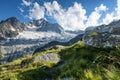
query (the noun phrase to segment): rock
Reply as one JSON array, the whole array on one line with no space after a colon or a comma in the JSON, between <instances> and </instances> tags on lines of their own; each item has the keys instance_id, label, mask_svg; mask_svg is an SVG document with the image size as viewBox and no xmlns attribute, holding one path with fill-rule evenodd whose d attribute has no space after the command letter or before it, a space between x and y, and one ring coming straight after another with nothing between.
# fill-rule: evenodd
<instances>
[{"instance_id":1,"label":"rock","mask_svg":"<svg viewBox=\"0 0 120 80\"><path fill-rule=\"evenodd\" d=\"M120 45L120 20L118 21L113 22L108 25L102 25L97 27L92 30L86 31L84 35L82 40L84 41L86 45L94 46L95 47L105 47L103 48L108 47L115 47Z\"/></svg>"},{"instance_id":2,"label":"rock","mask_svg":"<svg viewBox=\"0 0 120 80\"><path fill-rule=\"evenodd\" d=\"M37 20L32 23L36 23L35 24L33 24L41 28L37 29L37 31L41 31L45 32L52 31L50 32L62 33L64 30L58 23L52 24L43 19L39 19L41 20Z\"/></svg>"},{"instance_id":3,"label":"rock","mask_svg":"<svg viewBox=\"0 0 120 80\"><path fill-rule=\"evenodd\" d=\"M4 21L1 21L0 24L0 36L8 38L15 37L17 36L19 32L20 32L24 29L24 25L21 23L20 22L17 18L13 17L9 18Z\"/></svg>"},{"instance_id":4,"label":"rock","mask_svg":"<svg viewBox=\"0 0 120 80\"><path fill-rule=\"evenodd\" d=\"M35 63L37 61L45 61L49 62L58 63L60 60L59 56L57 55L59 54L51 53L46 53L48 54L44 54L36 57L34 59Z\"/></svg>"}]
</instances>

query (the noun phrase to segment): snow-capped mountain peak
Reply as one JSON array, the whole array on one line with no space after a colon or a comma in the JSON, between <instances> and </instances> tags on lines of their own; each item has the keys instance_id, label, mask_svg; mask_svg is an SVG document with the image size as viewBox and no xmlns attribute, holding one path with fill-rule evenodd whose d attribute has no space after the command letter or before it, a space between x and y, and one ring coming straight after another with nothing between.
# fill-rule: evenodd
<instances>
[{"instance_id":1,"label":"snow-capped mountain peak","mask_svg":"<svg viewBox=\"0 0 120 80\"><path fill-rule=\"evenodd\" d=\"M43 46L52 41L65 42L69 41L71 39L77 35L77 34L70 33L65 31L64 30L60 25L56 23L54 24L50 23L44 19L34 20L30 22L26 22L22 23L16 18L14 17L12 17L4 21L0 22L0 45L4 51L4 52L0 53L2 54L6 57L3 58L5 62L11 61L20 57L26 56L28 55L32 55L34 51L38 48Z\"/></svg>"}]
</instances>

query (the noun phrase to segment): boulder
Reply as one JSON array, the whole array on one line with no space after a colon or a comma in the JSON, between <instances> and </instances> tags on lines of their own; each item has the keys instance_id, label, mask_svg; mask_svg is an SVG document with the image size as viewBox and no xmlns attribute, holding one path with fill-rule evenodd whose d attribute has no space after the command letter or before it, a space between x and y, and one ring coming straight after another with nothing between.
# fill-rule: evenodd
<instances>
[{"instance_id":1,"label":"boulder","mask_svg":"<svg viewBox=\"0 0 120 80\"><path fill-rule=\"evenodd\" d=\"M60 60L59 56L57 55L59 54L52 53L49 53L41 55L35 57L34 60L34 62L40 61L44 61L49 62L58 63Z\"/></svg>"}]
</instances>

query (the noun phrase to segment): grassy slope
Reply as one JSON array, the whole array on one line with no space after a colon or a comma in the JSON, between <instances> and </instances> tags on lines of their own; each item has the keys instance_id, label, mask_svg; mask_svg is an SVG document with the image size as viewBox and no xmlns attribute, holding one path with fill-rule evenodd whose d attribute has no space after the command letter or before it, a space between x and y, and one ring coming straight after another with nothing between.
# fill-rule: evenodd
<instances>
[{"instance_id":1,"label":"grassy slope","mask_svg":"<svg viewBox=\"0 0 120 80\"><path fill-rule=\"evenodd\" d=\"M85 46L85 44L81 41L71 46L67 47L66 47L63 49L53 49L42 52L39 53L39 52L32 56L24 57L26 58L21 58L12 62L5 64L0 66L0 80L37 80L54 79L59 80L63 79L82 80L109 80L107 79L114 80L120 80L120 75L119 77L120 71L120 49L118 48L105 48L107 49L100 48L96 48L89 46ZM43 61L33 62L34 58L39 55L48 54L50 53L53 53L58 54L61 59L61 62L57 63L59 64L56 64L52 62L47 62Z\"/></svg>"}]
</instances>

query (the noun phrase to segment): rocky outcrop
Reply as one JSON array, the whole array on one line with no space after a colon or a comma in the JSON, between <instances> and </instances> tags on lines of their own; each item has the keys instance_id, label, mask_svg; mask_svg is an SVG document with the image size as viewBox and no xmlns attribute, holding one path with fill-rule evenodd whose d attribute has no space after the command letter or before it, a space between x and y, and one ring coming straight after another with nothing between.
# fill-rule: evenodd
<instances>
[{"instance_id":1,"label":"rocky outcrop","mask_svg":"<svg viewBox=\"0 0 120 80\"><path fill-rule=\"evenodd\" d=\"M40 55L34 58L34 62L41 61L49 62L58 63L60 60L60 56L59 58L58 54L52 53L48 53L46 54Z\"/></svg>"},{"instance_id":2,"label":"rocky outcrop","mask_svg":"<svg viewBox=\"0 0 120 80\"><path fill-rule=\"evenodd\" d=\"M25 22L25 24L24 22L25 26L30 26L31 27L36 26L37 27L36 31L39 32L51 32L60 33L64 32L64 29L57 23L53 23L55 24L50 23L44 19L42 18L43 19L34 20L30 22Z\"/></svg>"},{"instance_id":3,"label":"rocky outcrop","mask_svg":"<svg viewBox=\"0 0 120 80\"><path fill-rule=\"evenodd\" d=\"M12 17L5 20L6 21L1 21L0 24L0 37L6 37L7 38L16 37L20 31L21 32L24 28L24 25L22 23L21 24L19 20L14 17Z\"/></svg>"},{"instance_id":4,"label":"rocky outcrop","mask_svg":"<svg viewBox=\"0 0 120 80\"><path fill-rule=\"evenodd\" d=\"M58 23L52 24L43 19L38 20L34 21L33 20L34 25L39 26L41 28L37 29L37 31L41 31L48 32L49 31L58 33L62 33L64 30Z\"/></svg>"},{"instance_id":5,"label":"rocky outcrop","mask_svg":"<svg viewBox=\"0 0 120 80\"><path fill-rule=\"evenodd\" d=\"M0 63L3 63L10 62L18 58L28 56L29 55L33 55L34 51L38 48L43 46L43 45L47 43L35 43L33 44L20 44L12 45L0 46L1 47L1 51L2 51L0 54L1 55L3 55L3 57L4 58L0 59Z\"/></svg>"},{"instance_id":6,"label":"rocky outcrop","mask_svg":"<svg viewBox=\"0 0 120 80\"><path fill-rule=\"evenodd\" d=\"M85 45L88 45L96 47L115 47L120 45L120 19L119 21L115 21L111 23L108 25L102 25L97 27L92 30L86 31L83 37L83 41L87 44Z\"/></svg>"}]
</instances>

